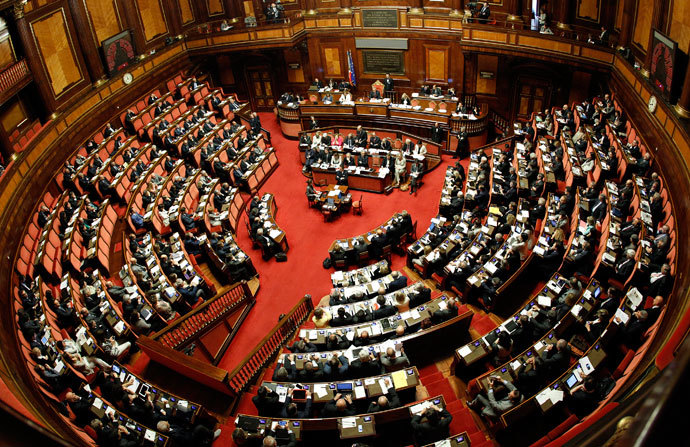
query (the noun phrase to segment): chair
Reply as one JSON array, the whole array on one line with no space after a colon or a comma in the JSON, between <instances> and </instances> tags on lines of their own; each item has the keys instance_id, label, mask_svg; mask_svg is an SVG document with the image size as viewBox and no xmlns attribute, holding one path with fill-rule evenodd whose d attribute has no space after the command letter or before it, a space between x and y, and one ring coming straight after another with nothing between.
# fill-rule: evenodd
<instances>
[{"instance_id":1,"label":"chair","mask_svg":"<svg viewBox=\"0 0 690 447\"><path fill-rule=\"evenodd\" d=\"M362 215L363 209L363 195L360 195L360 199L359 200L352 203L352 210L353 214L358 215Z\"/></svg>"},{"instance_id":2,"label":"chair","mask_svg":"<svg viewBox=\"0 0 690 447\"><path fill-rule=\"evenodd\" d=\"M393 247L389 244L383 247L382 248L382 254L381 258L387 260L389 264L391 264L392 248Z\"/></svg>"}]
</instances>

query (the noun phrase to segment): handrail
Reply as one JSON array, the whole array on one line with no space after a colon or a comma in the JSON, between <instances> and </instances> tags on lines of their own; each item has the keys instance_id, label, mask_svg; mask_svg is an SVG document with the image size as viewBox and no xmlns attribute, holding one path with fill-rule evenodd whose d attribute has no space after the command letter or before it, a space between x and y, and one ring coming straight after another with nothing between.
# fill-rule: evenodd
<instances>
[{"instance_id":1,"label":"handrail","mask_svg":"<svg viewBox=\"0 0 690 447\"><path fill-rule=\"evenodd\" d=\"M23 59L11 65L10 65L0 72L0 92L7 90L16 84L30 73L26 60L27 59Z\"/></svg>"},{"instance_id":2,"label":"handrail","mask_svg":"<svg viewBox=\"0 0 690 447\"><path fill-rule=\"evenodd\" d=\"M252 352L246 356L234 370L229 373L227 380L228 384L232 390L238 394L246 389L259 374L260 372L291 338L301 325L308 317L313 309L313 304L311 295L305 295L273 329L273 330L260 341Z\"/></svg>"},{"instance_id":3,"label":"handrail","mask_svg":"<svg viewBox=\"0 0 690 447\"><path fill-rule=\"evenodd\" d=\"M179 349L183 347L189 342L212 329L229 313L233 312L235 309L246 301L252 301L255 299L248 286L246 281L242 281L239 285L220 295L212 299L206 301L183 316L175 320L159 331L149 337L173 349ZM193 322L196 328L194 333L183 327L189 322ZM229 296L233 300L229 303L225 302ZM216 304L221 301L223 302L220 308ZM170 336L169 340L163 340L166 335Z\"/></svg>"}]
</instances>

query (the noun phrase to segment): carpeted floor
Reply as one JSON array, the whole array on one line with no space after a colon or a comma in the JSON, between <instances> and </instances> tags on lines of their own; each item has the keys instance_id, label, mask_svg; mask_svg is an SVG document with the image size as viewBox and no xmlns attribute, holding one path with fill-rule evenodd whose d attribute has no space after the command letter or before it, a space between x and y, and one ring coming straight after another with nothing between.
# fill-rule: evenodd
<instances>
[{"instance_id":1,"label":"carpeted floor","mask_svg":"<svg viewBox=\"0 0 690 447\"><path fill-rule=\"evenodd\" d=\"M330 275L333 270L324 270L322 263L333 240L361 234L379 225L396 212L406 209L418 223L418 232L425 231L432 217L436 216L446 165L442 164L425 176L425 184L416 196L396 190L389 195L353 191L354 201L363 196L363 215L346 214L332 222L326 223L318 209L309 209L305 195L306 179L301 173L301 165L296 142L283 137L275 116L270 113L260 114L263 127L271 132L272 143L276 149L280 165L260 191L274 194L278 210L276 216L277 223L285 230L290 247L287 263L278 263L274 260L263 261L258 250L253 250L243 219L238 231L238 242L251 257L260 275L260 287L255 305L219 366L232 371L276 323L279 315L290 310L305 293L311 294L315 303L330 291ZM393 255L393 267L400 270L404 264L404 257Z\"/></svg>"}]
</instances>

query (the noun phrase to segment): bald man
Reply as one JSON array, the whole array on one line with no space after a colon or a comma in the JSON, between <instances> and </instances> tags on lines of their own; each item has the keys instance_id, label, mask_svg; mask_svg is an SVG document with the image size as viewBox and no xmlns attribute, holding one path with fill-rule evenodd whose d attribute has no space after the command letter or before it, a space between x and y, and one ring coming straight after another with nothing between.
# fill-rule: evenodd
<instances>
[{"instance_id":1,"label":"bald man","mask_svg":"<svg viewBox=\"0 0 690 447\"><path fill-rule=\"evenodd\" d=\"M344 396L338 392L330 402L326 403L322 411L321 417L339 417L352 416L356 414L356 410L352 402L352 398L350 394Z\"/></svg>"},{"instance_id":2,"label":"bald man","mask_svg":"<svg viewBox=\"0 0 690 447\"><path fill-rule=\"evenodd\" d=\"M379 396L377 400L371 402L367 410L367 413L373 413L387 410L399 407L401 404L398 396L395 390L391 385L389 380L385 379L389 388L388 392L385 395Z\"/></svg>"}]
</instances>

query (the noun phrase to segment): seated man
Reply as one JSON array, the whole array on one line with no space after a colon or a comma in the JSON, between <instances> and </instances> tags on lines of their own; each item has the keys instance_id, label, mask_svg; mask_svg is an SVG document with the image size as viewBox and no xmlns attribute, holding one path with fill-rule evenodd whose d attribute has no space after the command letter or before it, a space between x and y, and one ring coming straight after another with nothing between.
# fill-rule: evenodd
<instances>
[{"instance_id":1,"label":"seated man","mask_svg":"<svg viewBox=\"0 0 690 447\"><path fill-rule=\"evenodd\" d=\"M252 401L256 408L260 416L276 416L282 408L279 401L279 397L277 393L266 386L263 386L259 388L256 396L252 397Z\"/></svg>"},{"instance_id":2,"label":"seated man","mask_svg":"<svg viewBox=\"0 0 690 447\"><path fill-rule=\"evenodd\" d=\"M410 365L409 359L406 356L402 348L398 354L395 349L389 347L385 353L381 354L380 361L382 367L382 372L390 372L395 371L401 369Z\"/></svg>"},{"instance_id":3,"label":"seated man","mask_svg":"<svg viewBox=\"0 0 690 447\"><path fill-rule=\"evenodd\" d=\"M398 396L396 392L394 387L389 385L388 392L384 395L379 396L377 400L372 402L367 409L367 413L374 413L391 409L399 407L401 404Z\"/></svg>"},{"instance_id":4,"label":"seated man","mask_svg":"<svg viewBox=\"0 0 690 447\"><path fill-rule=\"evenodd\" d=\"M474 400L468 403L469 407L479 412L484 417L492 419L496 419L502 414L521 402L524 398L520 392L511 382L505 381L496 376L489 378L491 386L488 392L488 398L481 393L476 396Z\"/></svg>"},{"instance_id":5,"label":"seated man","mask_svg":"<svg viewBox=\"0 0 690 447\"><path fill-rule=\"evenodd\" d=\"M330 402L326 403L321 413L321 417L327 418L330 417L339 417L352 416L356 414L356 410L353 404L351 395L347 394L344 398L341 393L337 393Z\"/></svg>"},{"instance_id":6,"label":"seated man","mask_svg":"<svg viewBox=\"0 0 690 447\"><path fill-rule=\"evenodd\" d=\"M302 419L311 417L312 396L310 391L306 389L306 401L303 403L297 403L292 401L292 399L294 388L291 388L288 392L285 403L280 412L280 417L292 419L297 418Z\"/></svg>"},{"instance_id":7,"label":"seated man","mask_svg":"<svg viewBox=\"0 0 690 447\"><path fill-rule=\"evenodd\" d=\"M431 444L439 440L450 437L449 426L452 420L451 414L445 409L441 409L437 405L433 405L420 414L413 416L410 422L416 439L420 445L424 445Z\"/></svg>"}]
</instances>

